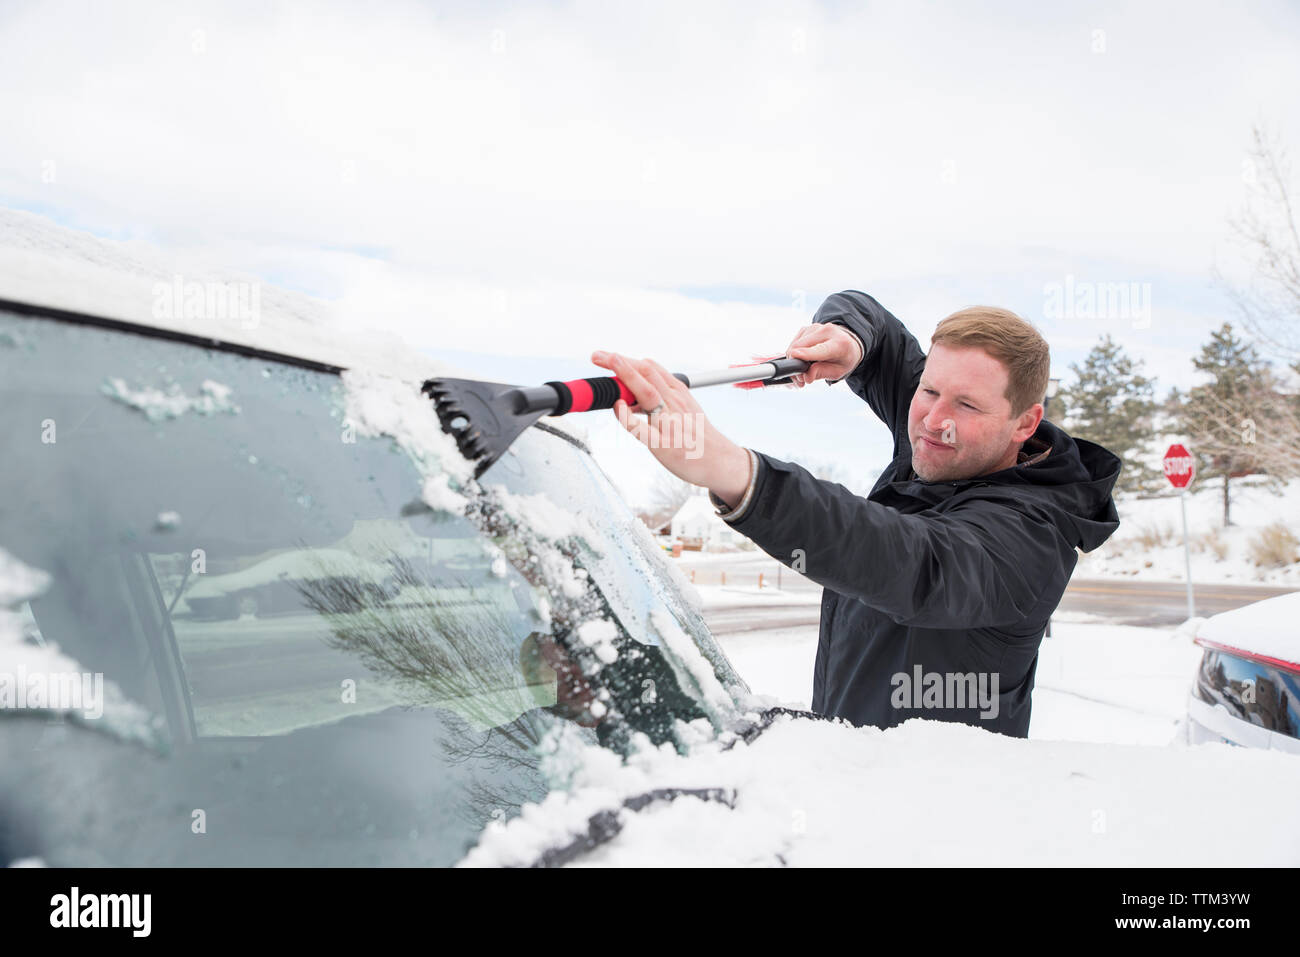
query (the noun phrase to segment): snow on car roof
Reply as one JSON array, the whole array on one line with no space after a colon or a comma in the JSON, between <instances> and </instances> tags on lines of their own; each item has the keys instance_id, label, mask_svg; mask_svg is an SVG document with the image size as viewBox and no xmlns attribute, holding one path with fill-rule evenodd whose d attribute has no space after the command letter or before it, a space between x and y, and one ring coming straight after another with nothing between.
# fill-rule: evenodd
<instances>
[{"instance_id":1,"label":"snow on car roof","mask_svg":"<svg viewBox=\"0 0 1300 957\"><path fill-rule=\"evenodd\" d=\"M1264 599L1251 604L1214 615L1202 622L1197 631L1198 638L1220 645L1300 665L1300 591Z\"/></svg>"},{"instance_id":2,"label":"snow on car roof","mask_svg":"<svg viewBox=\"0 0 1300 957\"><path fill-rule=\"evenodd\" d=\"M0 207L0 298L8 299L176 331L344 367L364 365L415 379L449 372L446 365L419 354L381 333L350 334L332 304L246 275L220 272L209 263L188 261L141 241L114 241L60 225L36 214ZM183 292L195 284L204 290L256 291L255 310L240 311L229 302L187 311ZM172 293L178 286L183 293L179 303Z\"/></svg>"},{"instance_id":3,"label":"snow on car roof","mask_svg":"<svg viewBox=\"0 0 1300 957\"><path fill-rule=\"evenodd\" d=\"M279 286L254 276L231 273L207 261L188 260L145 242L105 239L85 231L69 228L30 212L0 206L0 298L189 334L349 369L380 373L416 384L432 376L474 377L472 373L422 353L391 332L366 327L363 317L342 314L333 303ZM203 310L202 317L187 316L185 298L195 282L203 289L232 293L256 291L256 317L243 316L233 307ZM582 441L586 438L582 427L548 417L547 423Z\"/></svg>"}]
</instances>

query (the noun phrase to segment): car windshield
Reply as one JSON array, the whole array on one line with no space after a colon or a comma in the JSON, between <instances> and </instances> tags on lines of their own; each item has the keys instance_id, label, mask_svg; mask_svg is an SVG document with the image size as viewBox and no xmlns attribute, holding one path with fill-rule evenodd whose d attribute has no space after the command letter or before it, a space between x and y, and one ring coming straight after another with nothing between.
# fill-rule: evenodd
<instances>
[{"instance_id":1,"label":"car windshield","mask_svg":"<svg viewBox=\"0 0 1300 957\"><path fill-rule=\"evenodd\" d=\"M680 745L680 722L718 722L742 687L600 470L572 440L533 428L482 478L482 491L462 488L390 435L364 434L346 414L349 387L332 373L120 330L0 314L0 578L8 625L0 628L0 728L0 811L21 846L0 850L57 864L448 864L461 858L488 822L509 818L557 783L540 761L548 736L562 725L580 739L624 751L639 739ZM24 573L40 587L17 588Z\"/></svg>"}]
</instances>

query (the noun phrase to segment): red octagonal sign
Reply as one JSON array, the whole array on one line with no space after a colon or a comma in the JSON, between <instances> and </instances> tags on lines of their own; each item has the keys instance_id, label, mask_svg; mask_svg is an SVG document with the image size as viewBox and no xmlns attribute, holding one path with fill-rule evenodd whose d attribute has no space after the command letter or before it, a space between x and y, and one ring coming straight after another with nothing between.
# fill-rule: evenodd
<instances>
[{"instance_id":1,"label":"red octagonal sign","mask_svg":"<svg viewBox=\"0 0 1300 957\"><path fill-rule=\"evenodd\" d=\"M1163 466L1165 474L1173 486L1177 488L1186 488L1191 481L1195 471L1194 460L1186 448L1180 444L1173 444L1168 449L1163 458Z\"/></svg>"}]
</instances>

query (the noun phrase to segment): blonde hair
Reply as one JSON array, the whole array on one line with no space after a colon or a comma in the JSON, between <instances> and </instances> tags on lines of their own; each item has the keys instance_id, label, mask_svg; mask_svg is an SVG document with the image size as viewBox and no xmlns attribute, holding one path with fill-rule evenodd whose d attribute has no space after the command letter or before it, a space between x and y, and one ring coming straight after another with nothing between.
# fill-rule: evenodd
<instances>
[{"instance_id":1,"label":"blonde hair","mask_svg":"<svg viewBox=\"0 0 1300 957\"><path fill-rule=\"evenodd\" d=\"M931 345L941 343L953 348L977 347L1000 362L1008 371L1008 384L1005 395L1011 405L1011 416L1016 417L1044 399L1050 375L1050 353L1048 344L1034 326L1009 310L990 306L973 306L955 312L940 322L931 338Z\"/></svg>"}]
</instances>

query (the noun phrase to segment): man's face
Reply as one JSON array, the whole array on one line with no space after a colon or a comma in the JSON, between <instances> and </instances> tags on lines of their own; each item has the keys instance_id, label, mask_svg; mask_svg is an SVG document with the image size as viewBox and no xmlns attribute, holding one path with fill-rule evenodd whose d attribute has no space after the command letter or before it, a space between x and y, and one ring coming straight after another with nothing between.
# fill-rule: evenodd
<instances>
[{"instance_id":1,"label":"man's face","mask_svg":"<svg viewBox=\"0 0 1300 957\"><path fill-rule=\"evenodd\" d=\"M912 467L924 482L955 481L985 475L1014 465L1020 443L1033 434L1041 418L1042 406L1037 404L1016 418L1010 418L1011 408L1005 395L1009 373L1001 363L979 348L953 348L942 343L933 345L909 410L909 435L912 447Z\"/></svg>"}]
</instances>

